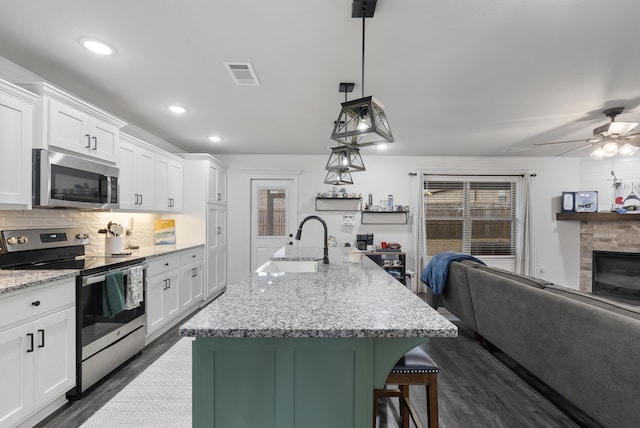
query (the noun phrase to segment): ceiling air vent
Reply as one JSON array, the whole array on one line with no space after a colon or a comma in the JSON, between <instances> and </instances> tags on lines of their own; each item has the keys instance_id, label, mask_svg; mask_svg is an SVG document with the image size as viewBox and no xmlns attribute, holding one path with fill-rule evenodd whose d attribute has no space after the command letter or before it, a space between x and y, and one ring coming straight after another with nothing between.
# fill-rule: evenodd
<instances>
[{"instance_id":1,"label":"ceiling air vent","mask_svg":"<svg viewBox=\"0 0 640 428\"><path fill-rule=\"evenodd\" d=\"M236 85L241 86L259 86L260 84L251 63L247 62L225 62L224 64L227 70L231 76Z\"/></svg>"}]
</instances>

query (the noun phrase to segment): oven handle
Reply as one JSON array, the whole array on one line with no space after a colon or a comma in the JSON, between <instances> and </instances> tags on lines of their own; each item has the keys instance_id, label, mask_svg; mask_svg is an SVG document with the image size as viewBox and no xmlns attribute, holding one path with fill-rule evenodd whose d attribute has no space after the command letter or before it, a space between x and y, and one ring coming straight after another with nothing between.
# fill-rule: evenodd
<instances>
[{"instance_id":1,"label":"oven handle","mask_svg":"<svg viewBox=\"0 0 640 428\"><path fill-rule=\"evenodd\" d=\"M82 286L85 286L105 281L106 277L106 274L102 274L98 275L92 276L82 278ZM146 264L141 264L128 267L124 269L116 269L108 272L116 272L119 270L123 271L123 275L128 275L130 272L132 267L142 267L145 271L149 265L145 263Z\"/></svg>"}]
</instances>

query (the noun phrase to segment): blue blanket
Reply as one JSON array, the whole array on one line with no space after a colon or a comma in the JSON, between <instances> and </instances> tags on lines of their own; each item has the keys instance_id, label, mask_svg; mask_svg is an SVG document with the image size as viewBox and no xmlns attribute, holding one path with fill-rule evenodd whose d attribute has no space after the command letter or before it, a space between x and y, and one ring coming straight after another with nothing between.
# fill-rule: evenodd
<instances>
[{"instance_id":1,"label":"blue blanket","mask_svg":"<svg viewBox=\"0 0 640 428\"><path fill-rule=\"evenodd\" d=\"M427 265L423 270L420 277L421 281L431 288L435 296L442 294L445 285L447 280L449 269L449 265L454 261L470 260L485 265L485 263L475 257L468 254L453 252L442 252L433 256Z\"/></svg>"}]
</instances>

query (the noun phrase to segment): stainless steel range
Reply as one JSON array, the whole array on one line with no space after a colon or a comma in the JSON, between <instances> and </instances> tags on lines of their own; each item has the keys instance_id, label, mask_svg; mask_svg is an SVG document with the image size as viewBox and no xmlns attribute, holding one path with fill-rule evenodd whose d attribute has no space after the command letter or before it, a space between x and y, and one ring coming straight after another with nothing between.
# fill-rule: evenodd
<instances>
[{"instance_id":1,"label":"stainless steel range","mask_svg":"<svg viewBox=\"0 0 640 428\"><path fill-rule=\"evenodd\" d=\"M146 265L142 257L127 257L85 256L85 245L89 244L88 232L77 228L49 229L7 230L0 232L0 269L77 269L79 273L76 280L77 336L77 388L69 396L79 396L106 375L144 349L145 335L145 315Z\"/></svg>"}]
</instances>

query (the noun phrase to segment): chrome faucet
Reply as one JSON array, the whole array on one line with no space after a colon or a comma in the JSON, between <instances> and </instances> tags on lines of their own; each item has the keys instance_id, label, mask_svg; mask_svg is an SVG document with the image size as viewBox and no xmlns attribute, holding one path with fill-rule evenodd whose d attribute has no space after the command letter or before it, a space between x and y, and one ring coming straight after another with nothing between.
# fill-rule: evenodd
<instances>
[{"instance_id":1,"label":"chrome faucet","mask_svg":"<svg viewBox=\"0 0 640 428\"><path fill-rule=\"evenodd\" d=\"M323 264L329 264L328 253L328 234L327 225L325 221L320 217L315 215L311 215L304 218L301 222L298 228L295 238L297 240L301 240L302 229L304 224L309 220L314 219L319 221L322 225L324 229L324 239L323 243L324 251Z\"/></svg>"}]
</instances>

